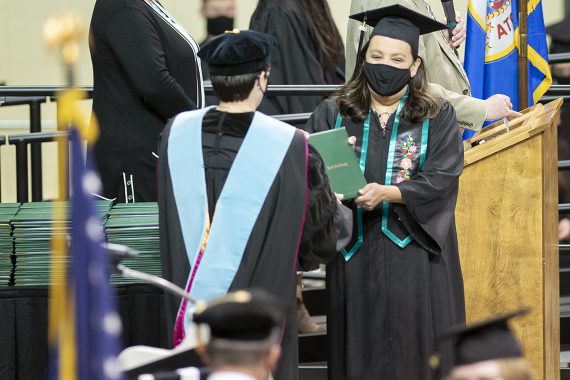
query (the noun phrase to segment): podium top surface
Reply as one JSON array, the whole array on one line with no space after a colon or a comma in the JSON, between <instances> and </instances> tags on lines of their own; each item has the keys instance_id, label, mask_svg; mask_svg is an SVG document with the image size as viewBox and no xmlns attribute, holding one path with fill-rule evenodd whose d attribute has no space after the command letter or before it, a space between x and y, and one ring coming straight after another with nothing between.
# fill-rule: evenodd
<instances>
[{"instance_id":1,"label":"podium top surface","mask_svg":"<svg viewBox=\"0 0 570 380\"><path fill-rule=\"evenodd\" d=\"M503 121L497 122L484 128L481 132L465 142L465 166L468 166L478 161L510 147L543 132L549 128L556 128L559 120L560 109L563 103L563 99L559 98L545 105L539 104L522 111L523 115L519 117L510 120L507 127Z\"/></svg>"}]
</instances>

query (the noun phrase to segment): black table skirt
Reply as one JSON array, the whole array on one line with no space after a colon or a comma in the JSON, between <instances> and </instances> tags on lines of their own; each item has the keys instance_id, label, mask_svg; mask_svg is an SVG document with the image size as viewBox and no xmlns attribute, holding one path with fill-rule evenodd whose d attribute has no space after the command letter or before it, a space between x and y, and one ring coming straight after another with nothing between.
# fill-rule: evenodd
<instances>
[{"instance_id":1,"label":"black table skirt","mask_svg":"<svg viewBox=\"0 0 570 380\"><path fill-rule=\"evenodd\" d=\"M48 361L47 350L47 341L48 287L9 287L0 288L0 380L40 380L46 378ZM123 323L123 347L135 345L146 345L166 348L167 341L166 327L162 291L148 285L121 285L116 288L119 310Z\"/></svg>"}]
</instances>

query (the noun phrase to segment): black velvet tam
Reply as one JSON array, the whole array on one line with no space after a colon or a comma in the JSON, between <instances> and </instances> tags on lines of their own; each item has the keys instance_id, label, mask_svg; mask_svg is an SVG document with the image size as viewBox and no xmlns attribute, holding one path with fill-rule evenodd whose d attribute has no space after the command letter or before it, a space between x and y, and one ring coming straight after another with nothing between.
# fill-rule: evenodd
<instances>
[{"instance_id":1,"label":"black velvet tam","mask_svg":"<svg viewBox=\"0 0 570 380\"><path fill-rule=\"evenodd\" d=\"M196 324L206 324L210 327L211 337L236 341L262 341L268 339L273 331L281 327L283 319L283 312L275 298L265 291L257 290L253 291L239 291L231 293L222 298L211 301L203 307L197 305L193 320Z\"/></svg>"},{"instance_id":2,"label":"black velvet tam","mask_svg":"<svg viewBox=\"0 0 570 380\"><path fill-rule=\"evenodd\" d=\"M420 35L449 28L447 26L433 19L399 4L394 5L367 11L350 16L350 18L367 24L374 27L371 37L378 35L387 37L403 41L410 45L414 54L418 54L419 38Z\"/></svg>"},{"instance_id":3,"label":"black velvet tam","mask_svg":"<svg viewBox=\"0 0 570 380\"><path fill-rule=\"evenodd\" d=\"M208 63L209 72L214 75L239 75L258 72L268 66L271 52L276 43L273 37L266 34L254 31L242 31L235 29L236 30L218 36L207 42L200 48L198 55L201 59Z\"/></svg>"},{"instance_id":4,"label":"black velvet tam","mask_svg":"<svg viewBox=\"0 0 570 380\"><path fill-rule=\"evenodd\" d=\"M519 358L523 356L522 349L517 339L508 326L508 319L528 313L528 309L520 310L478 323L467 326L459 326L440 338L445 339L452 339L454 347L454 366L468 365L484 361L511 358Z\"/></svg>"}]
</instances>

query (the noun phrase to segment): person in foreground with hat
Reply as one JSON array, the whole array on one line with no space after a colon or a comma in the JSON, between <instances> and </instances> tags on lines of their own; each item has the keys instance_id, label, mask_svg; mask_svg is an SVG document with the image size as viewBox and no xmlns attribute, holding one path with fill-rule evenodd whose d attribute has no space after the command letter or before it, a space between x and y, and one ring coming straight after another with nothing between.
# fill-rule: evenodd
<instances>
[{"instance_id":1,"label":"person in foreground with hat","mask_svg":"<svg viewBox=\"0 0 570 380\"><path fill-rule=\"evenodd\" d=\"M297 341L295 289L295 274L299 264L303 270L315 269L319 263L327 263L350 239L352 224L352 212L338 202L330 187L322 159L308 144L303 132L256 111L267 89L270 70L268 63L274 40L268 35L252 31L234 31L212 39L201 48L198 56L208 63L214 90L221 102L218 107L183 113L169 122L161 139L159 169L159 218L163 276L188 290L194 299L206 300L223 295L232 289L256 287L267 290L279 299L288 311L282 343L283 353L276 375L277 379L297 379ZM180 305L171 298L167 310L171 320L177 319L174 328L174 344L181 343L189 326L191 312L188 303Z\"/></svg>"},{"instance_id":2,"label":"person in foreground with hat","mask_svg":"<svg viewBox=\"0 0 570 380\"><path fill-rule=\"evenodd\" d=\"M418 56L419 35L446 28L446 26L400 5L395 5L367 12L367 22L375 27L371 38L361 51L362 71L314 112L306 127L309 133L345 126L350 136L356 136L356 152L368 184L351 206L355 215L353 241L327 266L327 284L329 311L327 317L327 331L330 336L329 379L383 379L400 380L429 378L427 359L431 356L433 336L465 319L463 285L457 245L454 214L458 191L459 177L463 168L463 146L453 107L449 103L431 96L427 91L427 82L422 60ZM364 14L351 16L362 21Z\"/></svg>"},{"instance_id":3,"label":"person in foreground with hat","mask_svg":"<svg viewBox=\"0 0 570 380\"><path fill-rule=\"evenodd\" d=\"M510 319L524 314L529 310L521 310L467 326L460 326L452 329L440 338L444 341L451 341L453 348L453 367L445 380L533 380L532 372L527 362L524 358L521 345L508 325ZM432 360L435 368L440 360Z\"/></svg>"},{"instance_id":4,"label":"person in foreground with hat","mask_svg":"<svg viewBox=\"0 0 570 380\"><path fill-rule=\"evenodd\" d=\"M260 290L250 291L238 291L230 293L226 296L209 302L203 309L197 307L193 319L196 324L209 326L210 333L209 342L200 351L202 359L210 368L212 373L207 380L268 380L276 367L281 353L279 342L283 320L283 312L275 298L268 293Z\"/></svg>"}]
</instances>

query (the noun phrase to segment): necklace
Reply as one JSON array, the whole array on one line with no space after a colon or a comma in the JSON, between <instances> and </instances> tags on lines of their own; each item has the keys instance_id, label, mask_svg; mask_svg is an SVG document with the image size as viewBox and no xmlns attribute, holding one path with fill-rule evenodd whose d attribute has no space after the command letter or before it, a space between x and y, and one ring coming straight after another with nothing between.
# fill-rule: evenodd
<instances>
[{"instance_id":1,"label":"necklace","mask_svg":"<svg viewBox=\"0 0 570 380\"><path fill-rule=\"evenodd\" d=\"M386 185L391 185L388 181L392 176L392 169L395 152L396 142L402 109L403 109L409 94L408 90L400 101L395 115L392 133L389 147L386 177ZM378 114L376 111L371 109L367 117L364 121L362 143L361 147L360 166L362 173L366 173L367 154L368 150L370 122L372 111ZM362 226L363 214L362 210L359 206L356 211L357 227L358 238L355 244L350 250L344 249L342 251L345 261L349 261L353 255L357 252L363 243L364 239ZM387 209L385 209L390 203L384 202L382 214L382 232L395 242L390 236L391 232L387 229ZM340 128L342 121L342 115L338 114L335 128ZM405 241L406 245L409 244L409 241ZM386 220L386 226L384 226L384 220ZM386 133L384 128L383 133ZM389 112L384 112L390 114Z\"/></svg>"},{"instance_id":2,"label":"necklace","mask_svg":"<svg viewBox=\"0 0 570 380\"><path fill-rule=\"evenodd\" d=\"M379 112L375 110L374 112L375 112L378 118L382 132L383 136L385 137L387 124L393 112L389 112L385 111L383 112Z\"/></svg>"}]
</instances>

